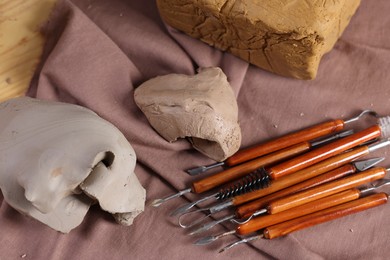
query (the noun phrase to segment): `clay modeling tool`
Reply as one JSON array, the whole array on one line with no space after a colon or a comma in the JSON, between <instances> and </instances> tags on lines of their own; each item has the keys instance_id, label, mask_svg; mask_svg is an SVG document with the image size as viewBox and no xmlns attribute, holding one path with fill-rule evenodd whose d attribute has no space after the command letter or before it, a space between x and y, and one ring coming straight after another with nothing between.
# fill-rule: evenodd
<instances>
[{"instance_id":1,"label":"clay modeling tool","mask_svg":"<svg viewBox=\"0 0 390 260\"><path fill-rule=\"evenodd\" d=\"M339 180L336 180L298 192L294 194L280 198L281 199L274 200L269 203L264 207L255 211L252 215L257 216L267 213L270 214L275 214L301 205L345 190L351 188L358 186L364 183L370 182L384 177L387 171L383 168L374 168L369 170L364 171L351 176L345 177ZM180 217L179 219L179 225L183 227L190 227L183 224ZM231 215L226 217L228 218L234 216ZM194 226L194 222L190 225L190 226ZM184 213L181 217L185 216Z\"/></svg>"},{"instance_id":2,"label":"clay modeling tool","mask_svg":"<svg viewBox=\"0 0 390 260\"><path fill-rule=\"evenodd\" d=\"M216 225L229 220L240 224L247 222L256 216L256 212L264 207L269 203L275 200L295 193L301 191L344 177L356 172L357 171L364 171L384 160L384 158L374 158L361 161L359 161L347 164L336 169L305 181L266 196L249 203L244 204L236 208L235 213L205 224L190 233L190 235L197 234L208 230ZM197 223L209 216L208 216L196 221ZM190 226L194 226L192 223Z\"/></svg>"},{"instance_id":3,"label":"clay modeling tool","mask_svg":"<svg viewBox=\"0 0 390 260\"><path fill-rule=\"evenodd\" d=\"M366 129L315 149L305 154L301 155L265 170L261 168L260 170L255 172L256 186L261 188L270 186L271 180L279 179L284 176L303 169L309 167L318 163L352 148L361 144L379 137L383 131L381 131L381 126L375 125ZM230 189L226 192L220 191L216 193L200 199L191 203L186 204L173 211L172 215L182 214L199 203L213 198L217 200L223 199L237 195L235 187L233 187L233 193ZM390 127L386 125L382 128ZM355 153L360 154L359 150ZM251 194L255 191L247 193ZM244 196L246 194L237 196ZM372 146L371 149L375 149ZM257 197L252 199L259 198ZM250 201L248 200L244 202Z\"/></svg>"},{"instance_id":4,"label":"clay modeling tool","mask_svg":"<svg viewBox=\"0 0 390 260\"><path fill-rule=\"evenodd\" d=\"M324 139L319 140L315 142L303 142L289 147L275 152L238 165L227 169L209 177L193 183L192 187L195 193L201 193L212 189L224 183L238 179L243 177L263 167L271 165L293 157L308 151L309 149L318 147L325 144L338 139L352 135L354 133L352 129L347 131L344 131Z\"/></svg>"},{"instance_id":5,"label":"clay modeling tool","mask_svg":"<svg viewBox=\"0 0 390 260\"><path fill-rule=\"evenodd\" d=\"M269 179L275 180L281 177L292 173L305 168L326 159L338 154L342 152L350 149L358 145L381 136L381 128L378 124L354 134L315 149L309 152L282 163L276 165L265 170Z\"/></svg>"},{"instance_id":6,"label":"clay modeling tool","mask_svg":"<svg viewBox=\"0 0 390 260\"><path fill-rule=\"evenodd\" d=\"M208 191L222 184L242 177L248 175L252 172L254 172L250 178L253 179L258 175L254 171L260 168L295 156L304 152L314 147L320 146L333 140L342 138L353 134L353 130L348 130L315 142L310 143L308 142L303 142L286 148L267 155L228 169L213 175L194 182L192 183L191 188L180 191L177 193L162 199L157 199L153 201L151 205L156 207L169 200L190 192L195 193L200 193Z\"/></svg>"},{"instance_id":7,"label":"clay modeling tool","mask_svg":"<svg viewBox=\"0 0 390 260\"><path fill-rule=\"evenodd\" d=\"M330 201L330 198L334 198L339 197L344 201L350 201L362 197L368 193L373 191L382 187L390 184L390 179L380 179L367 187L358 189L356 188L349 189L339 193L313 201L291 209L272 215L267 215L258 217L246 223L239 225L237 229L239 235L246 235L259 230L268 226L276 224L317 211L321 210L323 208L318 208L325 201Z\"/></svg>"},{"instance_id":8,"label":"clay modeling tool","mask_svg":"<svg viewBox=\"0 0 390 260\"><path fill-rule=\"evenodd\" d=\"M310 227L322 223L330 221L335 219L382 205L386 203L388 199L388 195L385 193L378 193L354 200L322 210L290 220L265 228L259 235L252 236L242 239L227 246L219 251L222 252L232 248L232 247L255 240L262 238L271 239L286 235L295 231Z\"/></svg>"},{"instance_id":9,"label":"clay modeling tool","mask_svg":"<svg viewBox=\"0 0 390 260\"><path fill-rule=\"evenodd\" d=\"M369 110L364 110L359 115L348 120L337 119L323 123L292 133L283 136L249 148L240 150L223 162L218 162L210 165L197 167L186 171L191 175L196 175L209 170L210 169L221 166L233 166L270 153L280 150L299 143L312 140L341 130L347 125L360 119L363 115L368 114L377 116L376 112Z\"/></svg>"},{"instance_id":10,"label":"clay modeling tool","mask_svg":"<svg viewBox=\"0 0 390 260\"><path fill-rule=\"evenodd\" d=\"M212 236L207 236L198 240L193 244L200 245L208 244L222 237L233 234L237 234L241 236L249 234L260 230L264 228L303 216L328 208L361 198L368 193L390 184L390 179L381 179L375 184L371 184L369 187L360 189L354 188L343 191L330 196L319 199L297 207L272 215L267 215L258 217L246 223L238 225L238 227L234 230L225 232L221 234Z\"/></svg>"},{"instance_id":11,"label":"clay modeling tool","mask_svg":"<svg viewBox=\"0 0 390 260\"><path fill-rule=\"evenodd\" d=\"M388 146L390 143L390 139L385 139L373 144L361 146L354 149L335 156L297 172L286 176L272 182L269 187L251 192L231 198L214 206L207 208L201 208L193 212L203 211L210 215L223 210L232 206L239 206L281 190L328 172L353 161L378 149ZM183 226L187 227L189 226L185 225Z\"/></svg>"},{"instance_id":12,"label":"clay modeling tool","mask_svg":"<svg viewBox=\"0 0 390 260\"><path fill-rule=\"evenodd\" d=\"M360 191L354 188L323 198L289 210L279 213L272 215L261 216L254 219L244 224L240 224L236 229L232 230L216 235L207 236L199 239L193 243L199 245L205 245L213 242L221 238L226 236L235 234L240 235L247 235L267 227L273 225L280 223L302 216L341 204L350 201L357 199L360 195Z\"/></svg>"}]
</instances>

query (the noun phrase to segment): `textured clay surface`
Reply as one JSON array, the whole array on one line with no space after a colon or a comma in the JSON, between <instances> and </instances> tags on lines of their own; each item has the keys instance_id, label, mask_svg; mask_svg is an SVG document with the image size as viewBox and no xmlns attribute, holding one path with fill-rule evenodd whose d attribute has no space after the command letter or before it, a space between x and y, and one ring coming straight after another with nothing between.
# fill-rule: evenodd
<instances>
[{"instance_id":1,"label":"textured clay surface","mask_svg":"<svg viewBox=\"0 0 390 260\"><path fill-rule=\"evenodd\" d=\"M315 0L311 1L303 0L294 1L288 0L277 1L273 0L157 0L160 15L167 24L205 42L210 45L233 54L257 66L280 75L301 79L311 79L315 78L321 58L326 52L330 51L360 4L360 0Z\"/></svg>"},{"instance_id":2,"label":"textured clay surface","mask_svg":"<svg viewBox=\"0 0 390 260\"><path fill-rule=\"evenodd\" d=\"M42 222L56 230L66 233L80 224L83 220L91 204L98 202L102 209L113 214L120 224L130 225L135 217L144 210L145 198L145 192L134 173L136 158L135 152L122 133L113 125L90 110L79 106L65 103L44 101L26 97L22 97L0 103L0 117L2 122L0 126L0 188L6 201L15 209Z\"/></svg>"},{"instance_id":3,"label":"textured clay surface","mask_svg":"<svg viewBox=\"0 0 390 260\"><path fill-rule=\"evenodd\" d=\"M190 76L178 74L171 74L154 78L145 82L135 90L135 100L138 106L143 112L155 130L168 141L172 142L180 138L188 137L194 148L211 158L217 161L222 161L233 154L239 149L241 142L241 131L238 122L238 109L234 93L225 75L220 68L205 68L199 70L198 74L194 76Z\"/></svg>"}]
</instances>

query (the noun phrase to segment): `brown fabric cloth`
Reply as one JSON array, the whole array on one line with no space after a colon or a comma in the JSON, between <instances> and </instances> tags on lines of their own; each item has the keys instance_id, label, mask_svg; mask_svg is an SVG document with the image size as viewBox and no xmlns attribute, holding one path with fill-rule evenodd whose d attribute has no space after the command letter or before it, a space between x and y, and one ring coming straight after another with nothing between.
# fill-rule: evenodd
<instances>
[{"instance_id":1,"label":"brown fabric cloth","mask_svg":"<svg viewBox=\"0 0 390 260\"><path fill-rule=\"evenodd\" d=\"M198 67L220 66L226 74L237 96L244 147L333 118L350 118L362 109L372 108L382 115L390 113L389 69L390 61L390 4L388 0L364 1L345 32L332 51L323 58L317 79L308 82L280 77L257 68L229 54L221 52L165 26L159 17L155 2L150 0L119 1L89 0L72 1L60 1L44 31L48 38L42 62L33 80L28 94L33 97L79 104L89 108L116 125L125 135L134 147L138 157L136 173L147 192L147 201L162 197L187 187L194 178L187 176L182 169L213 162L194 150L185 139L171 144L162 139L150 126L142 113L136 106L133 98L134 88L154 76L172 73L194 74ZM91 209L81 226L65 235L52 230L37 221L23 216L11 208L0 194L0 259L17 259L22 256L28 259L211 259L219 257L231 259L264 259L268 258L287 259L389 259L390 208L386 205L294 233L279 239L255 241L249 245L241 245L218 256L217 249L239 238L232 236L224 238L208 246L200 247L192 245L196 237L189 237L184 230L176 226L176 219L168 216L170 211L188 201L184 198L172 200L158 208L147 207L144 213L137 218L131 227L118 226L108 214L95 207ZM215 234L225 231L225 227L219 226L206 234ZM385 156L390 150L386 148L375 154ZM383 165L390 166L389 159Z\"/></svg>"}]
</instances>

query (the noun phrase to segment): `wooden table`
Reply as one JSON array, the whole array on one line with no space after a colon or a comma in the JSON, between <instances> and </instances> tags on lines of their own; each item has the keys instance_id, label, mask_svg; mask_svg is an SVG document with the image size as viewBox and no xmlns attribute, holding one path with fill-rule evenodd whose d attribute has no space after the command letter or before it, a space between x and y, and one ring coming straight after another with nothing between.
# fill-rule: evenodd
<instances>
[{"instance_id":1,"label":"wooden table","mask_svg":"<svg viewBox=\"0 0 390 260\"><path fill-rule=\"evenodd\" d=\"M40 58L44 42L44 38L40 31L41 25L46 21L53 6L56 0L0 0L0 102L10 98L23 95L28 87L29 83Z\"/></svg>"}]
</instances>

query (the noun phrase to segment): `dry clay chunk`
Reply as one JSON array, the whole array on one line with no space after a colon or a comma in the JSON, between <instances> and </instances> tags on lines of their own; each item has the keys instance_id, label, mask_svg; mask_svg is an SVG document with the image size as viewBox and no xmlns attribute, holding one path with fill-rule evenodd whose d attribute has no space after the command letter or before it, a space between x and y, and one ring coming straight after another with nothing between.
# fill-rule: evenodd
<instances>
[{"instance_id":1,"label":"dry clay chunk","mask_svg":"<svg viewBox=\"0 0 390 260\"><path fill-rule=\"evenodd\" d=\"M169 142L182 138L188 137L194 148L211 158L217 161L222 161L233 154L238 150L241 143L241 131L238 122L238 108L235 96L225 75L220 68L205 68L199 70L198 74L194 76L190 76L177 74L171 74L157 77L145 82L135 90L135 101L147 118L154 129Z\"/></svg>"},{"instance_id":2,"label":"dry clay chunk","mask_svg":"<svg viewBox=\"0 0 390 260\"><path fill-rule=\"evenodd\" d=\"M287 0L157 0L158 7L162 18L169 25L222 50L227 51L257 66L280 75L301 79L311 79L315 78L321 58L326 52L330 51L360 4L360 0L336 0L332 1L322 0L299 0L295 1Z\"/></svg>"},{"instance_id":3,"label":"dry clay chunk","mask_svg":"<svg viewBox=\"0 0 390 260\"><path fill-rule=\"evenodd\" d=\"M135 152L122 133L114 126L90 110L76 105L38 100L26 97L22 97L0 103L0 188L4 196L5 201L18 211L34 218L60 232L66 233L80 224L84 218L91 204L98 202L102 209L112 214L120 224L130 225L137 215L144 210L145 198L145 192L134 173L136 158Z\"/></svg>"}]
</instances>

